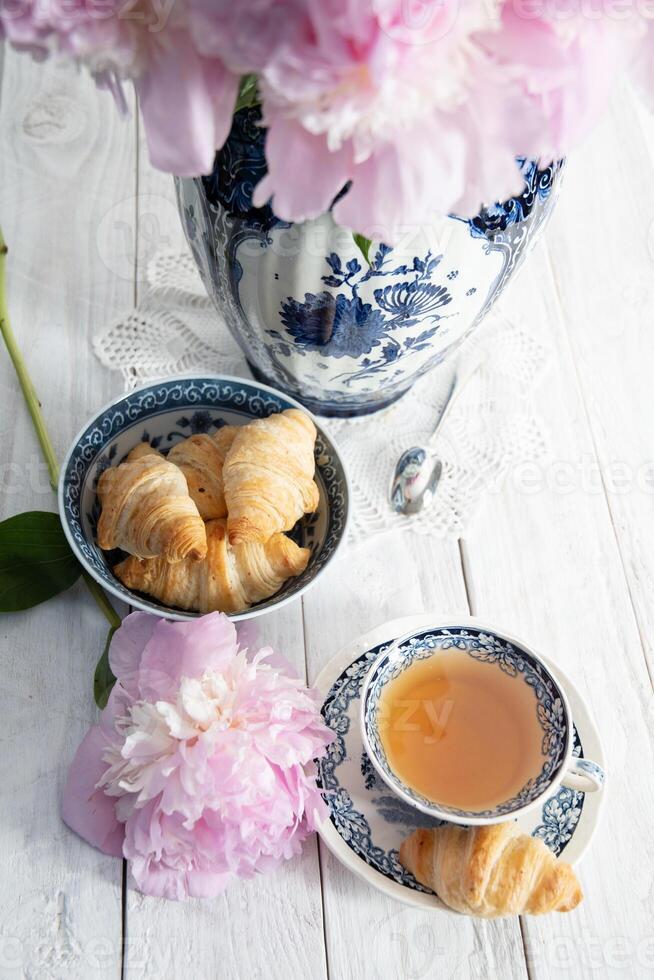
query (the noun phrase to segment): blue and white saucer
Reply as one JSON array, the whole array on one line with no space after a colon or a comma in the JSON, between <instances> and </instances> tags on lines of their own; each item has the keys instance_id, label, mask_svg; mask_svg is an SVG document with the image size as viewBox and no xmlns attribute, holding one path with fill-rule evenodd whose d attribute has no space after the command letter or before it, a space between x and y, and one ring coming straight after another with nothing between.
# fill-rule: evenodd
<instances>
[{"instance_id":1,"label":"blue and white saucer","mask_svg":"<svg viewBox=\"0 0 654 980\"><path fill-rule=\"evenodd\" d=\"M400 864L398 854L401 842L419 827L435 826L439 823L406 803L392 792L377 774L364 749L359 723L360 697L366 673L382 648L406 633L431 625L439 618L432 614L398 619L373 630L336 655L321 672L314 685L324 697L322 712L326 722L337 736L319 765L319 783L331 814L318 830L323 841L343 864L366 881L392 897L422 908L445 908L434 893L420 885ZM524 832L541 838L556 855L563 854L568 862L575 864L589 845L596 826L605 791L588 795L562 786L543 806L522 816L517 822ZM591 757L603 766L603 756L598 732L577 689L557 664L556 672L567 692L575 724L575 755ZM470 617L456 617L461 626L478 626L480 622Z\"/></svg>"}]
</instances>

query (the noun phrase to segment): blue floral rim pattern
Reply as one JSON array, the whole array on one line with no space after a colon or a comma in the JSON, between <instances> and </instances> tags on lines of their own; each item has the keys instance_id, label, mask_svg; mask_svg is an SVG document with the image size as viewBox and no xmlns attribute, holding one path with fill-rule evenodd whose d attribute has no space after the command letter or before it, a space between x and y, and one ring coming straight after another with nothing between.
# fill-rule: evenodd
<instances>
[{"instance_id":1,"label":"blue floral rim pattern","mask_svg":"<svg viewBox=\"0 0 654 980\"><path fill-rule=\"evenodd\" d=\"M346 740L358 729L359 703L364 683L372 664L381 653L392 648L394 643L384 642L363 653L344 669L331 686L321 709L324 720L336 736L322 759L318 761L318 784L329 810L329 820L341 838L354 853L370 867L392 881L417 892L430 893L400 864L397 847L386 848L375 841L375 830L367 816L354 802L347 788L341 782L339 769L349 761ZM417 828L442 825L444 821L434 819L419 811L391 792L381 780L364 750L358 765L367 795L365 803L368 812L383 823L397 825L408 835ZM572 840L581 818L585 798L582 792L562 787L543 804L540 815L536 812L531 836L541 839L558 857ZM577 731L573 726L573 756L583 759L583 747Z\"/></svg>"},{"instance_id":2,"label":"blue floral rim pattern","mask_svg":"<svg viewBox=\"0 0 654 980\"><path fill-rule=\"evenodd\" d=\"M562 693L551 675L526 651L496 635L469 627L426 631L415 634L389 649L376 665L364 695L364 717L368 742L376 763L390 780L418 806L430 811L436 811L461 820L512 815L537 800L559 774L567 756L569 740ZM496 665L507 675L525 683L533 689L538 720L543 733L541 749L545 760L539 774L527 782L515 796L490 810L472 811L434 803L400 780L389 765L380 736L379 727L380 698L387 684L399 676L413 663L450 649L456 649L484 663Z\"/></svg>"},{"instance_id":3,"label":"blue floral rim pattern","mask_svg":"<svg viewBox=\"0 0 654 980\"><path fill-rule=\"evenodd\" d=\"M209 431L225 423L220 413L260 419L298 404L257 383L238 379L205 377L174 379L153 384L128 394L102 411L77 437L63 466L59 489L59 508L63 526L71 546L82 563L99 582L115 595L130 603L134 595L115 578L105 555L98 547L95 538L95 527L99 514L95 492L98 477L105 467L119 463L124 453L117 450L117 441L128 432L130 449L140 441L148 441L156 448L164 448L193 433ZM319 428L316 444L316 479L321 490L321 501L325 500L326 526L320 540L315 536L315 516L308 515L292 535L301 539L299 543L312 547L312 555L306 570L299 576L288 581L276 595L252 608L262 611L303 591L333 557L345 534L348 520L349 496L346 474L336 448L326 434ZM169 415L172 431L153 439L150 431L156 420ZM160 615L168 613L169 608L140 597L139 606ZM194 618L197 614L178 611L176 618Z\"/></svg>"}]
</instances>

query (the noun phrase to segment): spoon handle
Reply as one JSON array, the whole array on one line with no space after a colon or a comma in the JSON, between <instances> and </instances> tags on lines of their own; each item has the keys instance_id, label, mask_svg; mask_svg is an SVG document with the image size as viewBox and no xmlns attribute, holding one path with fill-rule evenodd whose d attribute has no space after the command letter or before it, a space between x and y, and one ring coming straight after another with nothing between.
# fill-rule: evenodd
<instances>
[{"instance_id":1,"label":"spoon handle","mask_svg":"<svg viewBox=\"0 0 654 980\"><path fill-rule=\"evenodd\" d=\"M481 367L487 358L486 351L482 351L473 360L468 363L462 373L456 373L454 378L443 409L429 438L428 443L430 447L437 433L448 416L451 410L468 383Z\"/></svg>"}]
</instances>

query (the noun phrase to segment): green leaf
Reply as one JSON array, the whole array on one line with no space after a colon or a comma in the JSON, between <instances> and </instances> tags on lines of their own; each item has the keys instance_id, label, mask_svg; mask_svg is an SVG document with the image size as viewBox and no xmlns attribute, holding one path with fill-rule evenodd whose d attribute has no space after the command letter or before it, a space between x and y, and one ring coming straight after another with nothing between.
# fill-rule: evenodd
<instances>
[{"instance_id":1,"label":"green leaf","mask_svg":"<svg viewBox=\"0 0 654 980\"><path fill-rule=\"evenodd\" d=\"M257 84L257 78L255 74L247 74L241 78L239 90L234 111L237 112L242 109L251 107L259 103L259 98Z\"/></svg>"},{"instance_id":2,"label":"green leaf","mask_svg":"<svg viewBox=\"0 0 654 980\"><path fill-rule=\"evenodd\" d=\"M370 265L369 252L372 243L371 240L357 233L353 233L353 237L356 244L359 248L366 262Z\"/></svg>"},{"instance_id":3,"label":"green leaf","mask_svg":"<svg viewBox=\"0 0 654 980\"><path fill-rule=\"evenodd\" d=\"M94 676L94 698L98 707L102 709L106 706L109 696L116 680L110 668L108 654L113 636L118 627L111 626L109 630L103 652L97 664Z\"/></svg>"},{"instance_id":4,"label":"green leaf","mask_svg":"<svg viewBox=\"0 0 654 980\"><path fill-rule=\"evenodd\" d=\"M0 612L13 612L31 608L70 588L80 576L82 569L70 548L63 531L59 517L55 514L35 511L17 515L0 523Z\"/></svg>"}]
</instances>

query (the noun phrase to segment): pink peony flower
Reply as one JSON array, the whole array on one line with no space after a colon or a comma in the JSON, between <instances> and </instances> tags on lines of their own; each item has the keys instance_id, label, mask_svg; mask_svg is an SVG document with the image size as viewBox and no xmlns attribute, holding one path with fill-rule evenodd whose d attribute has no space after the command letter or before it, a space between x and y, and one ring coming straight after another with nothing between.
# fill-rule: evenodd
<instances>
[{"instance_id":1,"label":"pink peony flower","mask_svg":"<svg viewBox=\"0 0 654 980\"><path fill-rule=\"evenodd\" d=\"M226 616L216 613L188 623L169 623L138 612L127 617L112 641L109 658L117 681L98 724L90 729L73 759L64 793L62 815L69 827L107 854L127 857L137 885L143 893L175 899L215 896L236 876L249 877L301 852L301 843L324 816L324 804L315 784L314 758L320 757L333 737L320 718L317 697L266 647L249 659L238 645L236 630Z\"/></svg>"},{"instance_id":2,"label":"pink peony flower","mask_svg":"<svg viewBox=\"0 0 654 980\"><path fill-rule=\"evenodd\" d=\"M477 39L498 70L515 86L532 120L533 131L529 134L522 125L518 129L521 153L552 159L567 153L584 138L600 114L620 73L625 70L643 33L644 24L634 8L630 8L619 0L605 0L591 8L586 0L526 0L522 3L505 2L501 10L500 29L479 35Z\"/></svg>"},{"instance_id":3,"label":"pink peony flower","mask_svg":"<svg viewBox=\"0 0 654 980\"><path fill-rule=\"evenodd\" d=\"M481 204L508 197L522 188L515 156L533 156L546 162L573 149L596 120L618 75L629 66L650 97L654 97L654 28L639 4L616 0L348 0L182 0L171 5L101 0L0 0L0 30L14 45L41 57L54 50L88 66L97 81L122 100L121 81L133 78L140 101L152 162L182 176L209 172L215 151L228 136L240 76L257 74L266 127L268 172L254 192L257 205L271 200L280 218L297 222L323 213L346 185L350 186L333 207L337 222L371 237L392 242L443 212L475 213Z\"/></svg>"},{"instance_id":4,"label":"pink peony flower","mask_svg":"<svg viewBox=\"0 0 654 980\"><path fill-rule=\"evenodd\" d=\"M303 3L302 30L290 30L290 44L278 43L266 63L258 68L268 135L266 153L269 173L255 191L255 203L263 204L272 195L275 212L284 219L297 221L320 215L349 180L352 186L334 207L334 219L348 227L392 242L406 229L472 200L476 211L483 200L518 191L520 184L513 146L509 144L512 93L474 38L476 32L493 29L492 9L481 2L461 5L455 0L427 4L411 18L411 5L404 0L382 0L358 5L342 0ZM495 103L504 100L495 114L481 113L477 91L485 91L495 85ZM288 179L288 159L298 161L293 181ZM492 100L484 93L485 106Z\"/></svg>"}]
</instances>

